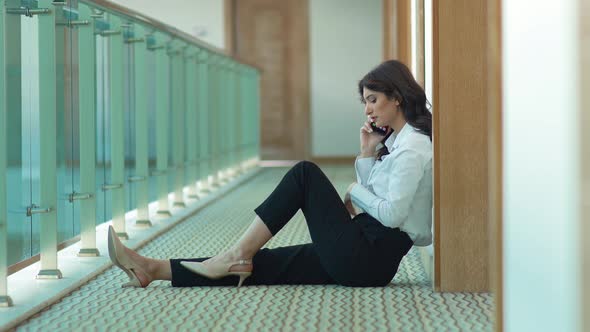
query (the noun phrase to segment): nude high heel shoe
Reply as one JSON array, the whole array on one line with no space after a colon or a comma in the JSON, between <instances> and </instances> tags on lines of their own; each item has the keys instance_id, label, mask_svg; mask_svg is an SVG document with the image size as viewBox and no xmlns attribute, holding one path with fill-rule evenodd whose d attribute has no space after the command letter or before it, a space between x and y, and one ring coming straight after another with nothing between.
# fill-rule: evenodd
<instances>
[{"instance_id":1,"label":"nude high heel shoe","mask_svg":"<svg viewBox=\"0 0 590 332\"><path fill-rule=\"evenodd\" d=\"M238 260L240 261L233 262L226 264L222 265L210 266L204 264L200 262L195 262L183 261L179 263L189 270L200 275L208 278L213 280L222 278L231 275L235 275L240 277L237 287L240 287L245 279L251 275L251 272L239 271L229 271L233 266L238 265L245 265L252 264L250 260Z\"/></svg>"},{"instance_id":2,"label":"nude high heel shoe","mask_svg":"<svg viewBox=\"0 0 590 332\"><path fill-rule=\"evenodd\" d=\"M144 288L148 285L142 285L140 281L137 277L134 271L141 271L147 275L144 270L139 267L136 263L132 261L130 257L126 254L125 249L123 245L120 241L113 227L109 225L108 238L108 246L109 256L114 265L115 265L121 269L127 274L129 278L128 282L123 284L122 287L140 287Z\"/></svg>"}]
</instances>

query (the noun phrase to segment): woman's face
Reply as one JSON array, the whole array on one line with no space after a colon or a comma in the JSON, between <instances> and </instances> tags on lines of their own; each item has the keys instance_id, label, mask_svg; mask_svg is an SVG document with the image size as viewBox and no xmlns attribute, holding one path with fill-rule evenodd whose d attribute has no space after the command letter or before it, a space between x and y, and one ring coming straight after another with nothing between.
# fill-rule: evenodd
<instances>
[{"instance_id":1,"label":"woman's face","mask_svg":"<svg viewBox=\"0 0 590 332\"><path fill-rule=\"evenodd\" d=\"M391 128L401 115L399 108L399 101L392 99L388 99L384 93L371 90L365 87L363 90L363 96L365 107L365 114L367 115L370 122L375 122L376 127L387 127Z\"/></svg>"}]
</instances>

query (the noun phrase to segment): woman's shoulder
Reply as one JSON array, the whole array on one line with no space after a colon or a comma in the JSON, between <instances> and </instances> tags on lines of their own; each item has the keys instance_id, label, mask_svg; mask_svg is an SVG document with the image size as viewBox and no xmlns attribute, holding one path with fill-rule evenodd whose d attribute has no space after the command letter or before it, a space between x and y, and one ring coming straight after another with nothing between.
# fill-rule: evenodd
<instances>
[{"instance_id":1,"label":"woman's shoulder","mask_svg":"<svg viewBox=\"0 0 590 332\"><path fill-rule=\"evenodd\" d=\"M405 144L400 144L400 148L403 148L415 150L422 152L432 152L432 143L429 136L425 135L417 130L412 130L412 132L408 135L407 139L403 143Z\"/></svg>"}]
</instances>

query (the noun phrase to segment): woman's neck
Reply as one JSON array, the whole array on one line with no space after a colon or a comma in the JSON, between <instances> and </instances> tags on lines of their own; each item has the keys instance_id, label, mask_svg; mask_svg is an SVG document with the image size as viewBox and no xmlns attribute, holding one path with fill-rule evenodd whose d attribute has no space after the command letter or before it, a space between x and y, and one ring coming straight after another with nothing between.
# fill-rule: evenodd
<instances>
[{"instance_id":1,"label":"woman's neck","mask_svg":"<svg viewBox=\"0 0 590 332\"><path fill-rule=\"evenodd\" d=\"M398 134L402 129L406 123L405 119L401 118L403 119L400 119L390 126L394 130L395 134Z\"/></svg>"}]
</instances>

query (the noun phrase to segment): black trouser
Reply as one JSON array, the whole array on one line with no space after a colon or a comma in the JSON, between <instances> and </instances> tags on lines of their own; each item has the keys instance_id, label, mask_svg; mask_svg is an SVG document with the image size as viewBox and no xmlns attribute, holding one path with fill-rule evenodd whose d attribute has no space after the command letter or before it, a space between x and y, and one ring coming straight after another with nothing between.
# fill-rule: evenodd
<instances>
[{"instance_id":1,"label":"black trouser","mask_svg":"<svg viewBox=\"0 0 590 332\"><path fill-rule=\"evenodd\" d=\"M273 235L278 233L300 208L303 212L311 235L312 243L271 249L265 248L258 251L253 258L253 271L251 276L245 280L244 285L305 284L337 284L349 286L385 286L391 281L396 273L401 260L407 253L413 244L408 235L402 231L384 226L370 215L363 213L351 218L338 193L320 168L311 162L302 161L289 170L272 193L255 211L267 226ZM180 261L203 261L209 257L194 259L171 259L172 277L172 285L176 287L197 286L214 286L237 285L238 276L229 276L214 281L189 271L180 265Z\"/></svg>"}]
</instances>

